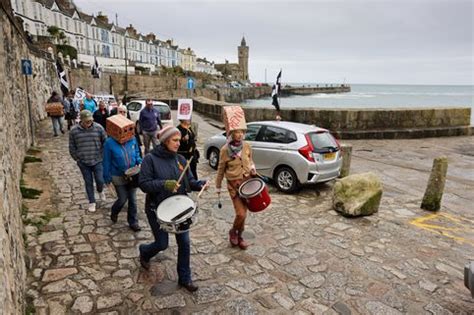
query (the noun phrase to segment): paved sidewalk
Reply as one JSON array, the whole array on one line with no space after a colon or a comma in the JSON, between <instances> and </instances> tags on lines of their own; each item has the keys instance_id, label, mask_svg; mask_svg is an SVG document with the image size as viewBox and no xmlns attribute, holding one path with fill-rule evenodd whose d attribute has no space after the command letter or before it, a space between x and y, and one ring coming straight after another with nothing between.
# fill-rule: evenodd
<instances>
[{"instance_id":1,"label":"paved sidewalk","mask_svg":"<svg viewBox=\"0 0 474 315\"><path fill-rule=\"evenodd\" d=\"M229 198L224 194L222 209L218 209L216 196L212 188L199 202L199 224L191 234L192 246L191 263L194 281L201 288L192 295L176 285L176 242L170 237L170 248L153 259L151 271L146 272L139 267L137 246L153 238L143 211L144 195L140 191L138 198L141 232L133 233L126 224L126 208L119 216L118 223L113 224L109 218L112 199L94 214L86 213L87 201L80 172L68 153L67 134L53 139L49 121L45 121L38 138L43 163L28 164L25 179L28 186L46 191L38 200L26 200L30 219L48 213L50 221L46 226L26 226L29 261L28 295L38 314L153 314L378 314L474 314L474 301L463 283L463 266L469 260L474 260L474 137L387 141L375 140L353 141L352 173L374 171L383 179L384 191L379 213L369 217L348 220L331 210L331 183L305 187L296 195L283 195L270 186L273 209L249 216L245 234L252 244L247 251L230 248L226 237L234 215ZM419 208L434 156L447 155L449 159L448 175L442 210L433 216ZM199 125L199 147L208 137L219 131L196 114ZM201 178L215 179L215 173L202 157L198 168Z\"/></svg>"}]
</instances>

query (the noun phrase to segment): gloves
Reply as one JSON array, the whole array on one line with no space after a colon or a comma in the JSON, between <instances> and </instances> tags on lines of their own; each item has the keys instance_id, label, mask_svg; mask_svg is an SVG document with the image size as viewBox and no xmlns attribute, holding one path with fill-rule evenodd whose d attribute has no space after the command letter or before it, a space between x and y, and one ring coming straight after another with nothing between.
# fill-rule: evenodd
<instances>
[{"instance_id":1,"label":"gloves","mask_svg":"<svg viewBox=\"0 0 474 315\"><path fill-rule=\"evenodd\" d=\"M169 191L171 192L175 191L177 185L177 181L175 180L166 180L164 183L164 188Z\"/></svg>"}]
</instances>

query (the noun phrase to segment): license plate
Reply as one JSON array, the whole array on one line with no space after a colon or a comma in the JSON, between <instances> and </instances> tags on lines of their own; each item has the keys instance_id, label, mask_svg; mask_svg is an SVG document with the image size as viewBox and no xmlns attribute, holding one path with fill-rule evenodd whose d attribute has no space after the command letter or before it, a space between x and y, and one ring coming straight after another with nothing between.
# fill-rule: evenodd
<instances>
[{"instance_id":1,"label":"license plate","mask_svg":"<svg viewBox=\"0 0 474 315\"><path fill-rule=\"evenodd\" d=\"M335 159L336 155L336 153L334 152L332 153L326 153L323 155L323 159L326 160L331 160Z\"/></svg>"}]
</instances>

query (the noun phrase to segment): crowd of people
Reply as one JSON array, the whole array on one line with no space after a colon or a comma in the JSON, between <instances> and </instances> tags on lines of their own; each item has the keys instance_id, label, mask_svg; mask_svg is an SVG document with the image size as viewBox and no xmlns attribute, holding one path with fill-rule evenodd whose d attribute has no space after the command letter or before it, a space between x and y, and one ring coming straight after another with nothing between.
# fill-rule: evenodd
<instances>
[{"instance_id":1,"label":"crowd of people","mask_svg":"<svg viewBox=\"0 0 474 315\"><path fill-rule=\"evenodd\" d=\"M145 108L140 112L139 120L144 149L142 154L141 142L139 133L124 142L119 141L106 133L107 120L112 114L127 116L127 108L120 104L114 113L109 112L106 104L101 100L98 104L88 93L83 100L78 101L74 99L74 94L68 94L63 99L55 91L47 102L61 102L64 106L64 112L68 122L70 154L77 164L83 177L86 192L89 203L88 212L95 212L97 208L94 185L101 201L101 208L106 202L105 187L117 197L110 210L110 219L116 224L121 209L128 203L127 221L130 228L136 233L141 230L138 220L138 210L136 192L139 187L146 195L144 209L155 240L148 244L141 244L138 249L141 266L146 270L150 269L150 259L168 247L169 234L160 226L157 209L166 198L176 195L186 195L190 192L204 190L210 185L207 180L198 180L197 166L199 155L196 145L196 132L192 129L190 120L180 120L179 126L162 125L159 113L153 106L152 100L147 100ZM243 140L245 129L231 130L227 143L221 151L216 183L217 194L221 194L221 184L224 176L227 180L227 186L235 211L235 218L233 226L229 232L230 244L244 250L250 245L242 238L247 210L245 201L239 197L238 188L241 183L256 174L250 145ZM190 240L189 231L175 234L178 247L177 272L179 285L192 292L198 289L191 279L190 256ZM64 133L62 117L52 117L54 136ZM132 168L139 168L138 180L127 175ZM184 179L184 184L180 183L180 178ZM77 125L75 117L79 117Z\"/></svg>"}]
</instances>

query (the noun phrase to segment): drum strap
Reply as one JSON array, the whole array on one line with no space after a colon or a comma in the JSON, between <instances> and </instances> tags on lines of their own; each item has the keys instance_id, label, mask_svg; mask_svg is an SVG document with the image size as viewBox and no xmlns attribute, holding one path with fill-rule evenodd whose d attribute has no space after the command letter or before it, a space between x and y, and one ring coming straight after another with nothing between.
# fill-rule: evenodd
<instances>
[{"instance_id":1,"label":"drum strap","mask_svg":"<svg viewBox=\"0 0 474 315\"><path fill-rule=\"evenodd\" d=\"M184 216L190 212L195 208L192 207L190 207L181 213L172 218L171 221L175 221L179 219Z\"/></svg>"}]
</instances>

